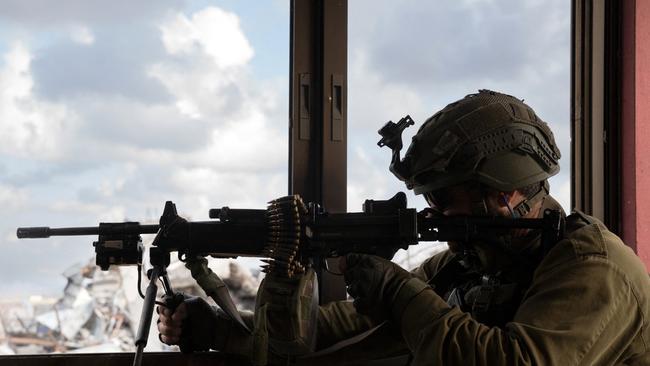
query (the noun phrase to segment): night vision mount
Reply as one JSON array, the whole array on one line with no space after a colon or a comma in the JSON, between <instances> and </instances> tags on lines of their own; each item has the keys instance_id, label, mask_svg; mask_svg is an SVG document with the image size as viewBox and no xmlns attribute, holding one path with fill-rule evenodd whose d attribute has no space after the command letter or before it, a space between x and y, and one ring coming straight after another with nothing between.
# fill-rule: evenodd
<instances>
[{"instance_id":1,"label":"night vision mount","mask_svg":"<svg viewBox=\"0 0 650 366\"><path fill-rule=\"evenodd\" d=\"M410 176L408 162L401 161L400 152L403 147L402 136L403 131L410 126L414 125L414 122L410 115L407 115L395 123L389 120L378 132L382 137L377 144L379 147L388 146L392 151L392 156L389 170L400 180L405 181Z\"/></svg>"}]
</instances>

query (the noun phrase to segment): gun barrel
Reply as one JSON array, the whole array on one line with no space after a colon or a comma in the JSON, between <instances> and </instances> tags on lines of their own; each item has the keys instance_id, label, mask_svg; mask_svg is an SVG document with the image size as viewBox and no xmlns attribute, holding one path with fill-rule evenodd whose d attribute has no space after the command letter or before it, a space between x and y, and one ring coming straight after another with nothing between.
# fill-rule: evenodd
<instances>
[{"instance_id":1,"label":"gun barrel","mask_svg":"<svg viewBox=\"0 0 650 366\"><path fill-rule=\"evenodd\" d=\"M159 225L145 225L127 226L125 225L118 228L112 227L75 227L61 228L39 227L21 227L17 229L17 238L48 238L52 236L73 236L96 235L130 234L156 234L159 228Z\"/></svg>"}]
</instances>

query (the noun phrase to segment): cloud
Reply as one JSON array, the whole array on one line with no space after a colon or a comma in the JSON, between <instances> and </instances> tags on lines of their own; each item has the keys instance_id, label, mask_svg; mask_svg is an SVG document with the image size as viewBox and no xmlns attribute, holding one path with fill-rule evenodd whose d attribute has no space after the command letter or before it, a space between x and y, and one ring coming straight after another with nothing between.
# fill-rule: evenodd
<instances>
[{"instance_id":1,"label":"cloud","mask_svg":"<svg viewBox=\"0 0 650 366\"><path fill-rule=\"evenodd\" d=\"M386 84L405 85L428 103L437 105L448 103L480 88L500 89L528 100L543 99L545 108L552 111L559 102L567 105L569 85L570 4L560 0L547 2L494 1L399 3L388 1L372 2L356 1L350 4L350 31L351 65L355 64L355 55L363 55L365 68L375 75L380 75Z\"/></svg>"},{"instance_id":2,"label":"cloud","mask_svg":"<svg viewBox=\"0 0 650 366\"><path fill-rule=\"evenodd\" d=\"M0 217L0 245L7 257L38 256L34 263L56 274L72 260L88 258L92 253L88 238L57 238L32 244L27 252L23 248L26 242L15 239L15 228L19 226L90 226L102 221L123 221L130 218L144 222L157 222L165 200L174 200L183 216L205 220L209 208L226 205L245 208L264 207L267 200L285 194L287 185L287 114L286 80L254 77L251 66L255 53L235 14L213 7L190 12L168 9L146 20L106 16L98 21L92 13L77 17L58 13L43 24L29 23L33 28L50 27L56 30L46 39L24 28L19 41L8 49L0 66L0 143L0 204L14 209ZM38 278L24 274L24 264L1 266L6 289L16 281L38 282ZM19 5L10 3L7 11L17 13ZM37 13L32 18L46 17Z\"/></svg>"},{"instance_id":3,"label":"cloud","mask_svg":"<svg viewBox=\"0 0 650 366\"><path fill-rule=\"evenodd\" d=\"M233 208L264 208L268 200L286 195L286 172L271 172L256 174L251 174L216 170L207 168L197 167L195 168L183 168L173 173L172 179L179 194L174 200L178 202L178 208L196 219L205 219L210 208L225 206Z\"/></svg>"},{"instance_id":4,"label":"cloud","mask_svg":"<svg viewBox=\"0 0 650 366\"><path fill-rule=\"evenodd\" d=\"M282 90L274 80L253 80L249 71L249 63L254 54L251 46L241 30L237 16L215 7L209 7L190 15L178 14L160 26L163 42L168 53L174 57L154 64L150 69L150 75L159 81L175 99L175 106L180 114L191 120L202 121L211 128L203 134L208 140L206 144L198 144L199 148L191 154L190 158L196 165L215 169L240 172L244 171L255 174L265 171L283 170L286 159L286 130L283 125L273 123L274 117L284 115L286 98L278 96L277 90Z\"/></svg>"},{"instance_id":5,"label":"cloud","mask_svg":"<svg viewBox=\"0 0 650 366\"><path fill-rule=\"evenodd\" d=\"M507 79L523 77L531 65L537 65L541 60L556 65L562 61L553 58L558 55L549 51L549 45L555 46L558 42L567 43L569 36L566 32L566 12L560 13L555 9L562 8L562 2L529 4L525 2L515 1L435 2L416 4L406 4L384 1L366 9L372 12L362 19L354 18L367 24L359 26L351 22L351 42L368 41L363 43L370 53L373 66L390 80L397 80L421 88L440 87L440 83L446 84ZM547 66L544 70L536 70L536 74L552 73L556 70ZM365 4L354 3L351 13ZM354 27L360 27L362 31L356 34ZM565 16L560 18L557 13Z\"/></svg>"},{"instance_id":6,"label":"cloud","mask_svg":"<svg viewBox=\"0 0 650 366\"><path fill-rule=\"evenodd\" d=\"M168 48L172 55L192 58L191 66L174 60L158 63L152 67L151 72L177 99L176 105L180 113L191 119L209 121L213 128L206 135L208 142L189 154L182 165L173 173L172 180L175 191L183 191L183 196L189 198L192 215L204 216L208 209L220 204L232 207L265 207L266 200L286 194L286 182L287 140L286 125L273 121L286 121L286 97L279 97L277 90L282 90L275 80L253 80L247 67L253 52L239 28L239 22L233 19L234 14L228 14L218 9L209 8L193 15L191 25L188 17L179 17L162 27L164 36L178 43ZM206 22L223 22L217 34L232 34L238 42L222 43L210 40L213 30L205 26Z\"/></svg>"},{"instance_id":7,"label":"cloud","mask_svg":"<svg viewBox=\"0 0 650 366\"><path fill-rule=\"evenodd\" d=\"M21 209L25 207L29 201L28 192L26 189L23 189L9 185L5 185L0 183L0 205L4 210L8 210Z\"/></svg>"},{"instance_id":8,"label":"cloud","mask_svg":"<svg viewBox=\"0 0 650 366\"><path fill-rule=\"evenodd\" d=\"M210 118L228 119L230 113L246 107L241 103L248 99L252 90L246 88L248 73L247 65L253 56L254 52L240 27L238 18L235 14L227 12L215 7L209 7L195 13L190 18L183 14L177 14L170 20L161 25L162 40L168 54L175 57L156 63L149 68L149 75L159 81L176 99L175 103L179 111L186 116L193 119Z\"/></svg>"},{"instance_id":9,"label":"cloud","mask_svg":"<svg viewBox=\"0 0 650 366\"><path fill-rule=\"evenodd\" d=\"M181 0L141 0L137 1L123 0L106 1L100 0L60 0L56 1L42 0L3 0L0 18L7 22L14 23L35 28L54 27L65 24L88 23L98 24L116 22L126 22L141 19L152 18L166 13L168 9L181 7L187 1Z\"/></svg>"},{"instance_id":10,"label":"cloud","mask_svg":"<svg viewBox=\"0 0 650 366\"><path fill-rule=\"evenodd\" d=\"M124 221L126 217L125 208L118 205L110 204L93 203L76 201L69 201L55 201L50 205L50 209L54 212L66 213L68 215L91 216L97 217L96 221L107 222L117 222ZM98 223L90 224L89 222L89 226L96 226Z\"/></svg>"},{"instance_id":11,"label":"cloud","mask_svg":"<svg viewBox=\"0 0 650 366\"><path fill-rule=\"evenodd\" d=\"M253 50L246 37L241 30L238 16L216 7L208 7L193 14L190 20L185 14L177 14L173 20L161 26L163 44L169 53L173 55L183 54L190 55L198 51L210 57L217 67L224 68L235 66L240 66L248 62L253 56Z\"/></svg>"},{"instance_id":12,"label":"cloud","mask_svg":"<svg viewBox=\"0 0 650 366\"><path fill-rule=\"evenodd\" d=\"M359 134L366 134L369 127L378 129L389 120L397 121L406 114L411 114L414 118L418 116L424 117L429 111L422 98L422 94L417 93L410 85L392 80L387 80L384 74L374 66L374 62L369 58L372 57L364 47L354 47L351 51L349 70L349 112L350 128ZM368 108L372 105L376 108Z\"/></svg>"},{"instance_id":13,"label":"cloud","mask_svg":"<svg viewBox=\"0 0 650 366\"><path fill-rule=\"evenodd\" d=\"M573 209L571 205L571 185L570 174L567 170L549 179L551 195L555 198L565 211L568 215Z\"/></svg>"},{"instance_id":14,"label":"cloud","mask_svg":"<svg viewBox=\"0 0 650 366\"><path fill-rule=\"evenodd\" d=\"M229 125L213 130L210 143L203 149L195 153L194 160L200 165L224 171L234 172L241 171L260 173L271 171L282 171L286 167L287 159L287 139L286 134L281 134L279 129L270 126L267 119L262 111L254 108L235 122Z\"/></svg>"},{"instance_id":15,"label":"cloud","mask_svg":"<svg viewBox=\"0 0 650 366\"><path fill-rule=\"evenodd\" d=\"M73 41L82 45L86 45L87 46L92 45L95 41L95 36L89 28L85 26L73 26L70 31L70 36Z\"/></svg>"},{"instance_id":16,"label":"cloud","mask_svg":"<svg viewBox=\"0 0 650 366\"><path fill-rule=\"evenodd\" d=\"M368 151L361 147L356 147L349 153L348 174L347 206L348 211L357 212L361 211L362 205L366 199L383 200L391 198L397 191L406 191L405 187L387 170L390 153L383 154L372 151ZM411 192L407 192L407 196L409 207L414 207L418 201ZM387 158L384 162L381 158Z\"/></svg>"},{"instance_id":17,"label":"cloud","mask_svg":"<svg viewBox=\"0 0 650 366\"><path fill-rule=\"evenodd\" d=\"M209 7L189 15L179 13L169 16L158 26L129 25L130 42L126 43L104 29L91 48L62 40L39 51L35 63L35 87L43 98L57 99L81 120L75 131L75 140L67 148L67 170L84 169L97 164L105 165L112 160L130 160L145 164L194 165L200 162L221 169L277 169L286 156L286 135L284 126L270 123L276 118L286 122L286 97L279 97L277 90L283 90L275 80L255 80L250 77L249 64L254 52L239 26L238 16L214 7ZM246 162L238 164L230 158L233 152L237 153ZM54 72L58 67L75 72ZM55 167L46 169L52 172L61 171ZM264 154L259 156L247 151L256 151Z\"/></svg>"},{"instance_id":18,"label":"cloud","mask_svg":"<svg viewBox=\"0 0 650 366\"><path fill-rule=\"evenodd\" d=\"M0 67L0 84L2 88L0 92L0 152L18 157L37 156L44 160L52 160L62 155L61 146L76 123L76 116L64 104L52 103L38 98L33 94L34 82L31 72L30 64L32 59L31 53L23 43L15 42L4 55L4 62Z\"/></svg>"},{"instance_id":19,"label":"cloud","mask_svg":"<svg viewBox=\"0 0 650 366\"><path fill-rule=\"evenodd\" d=\"M199 148L209 141L209 131L216 125L204 120L195 121L182 114L174 105L172 100L169 104L158 103L150 104L121 96L115 96L108 94L100 98L96 96L75 98L74 103L77 113L87 122L78 129L83 140L77 142L77 147L86 150L88 154L81 158L98 160L103 156L111 156L111 159L146 160L150 153L156 151L162 153L191 151Z\"/></svg>"},{"instance_id":20,"label":"cloud","mask_svg":"<svg viewBox=\"0 0 650 366\"><path fill-rule=\"evenodd\" d=\"M447 104L483 88L501 91L523 98L545 120L550 123L564 158L561 163L565 172L569 171L570 123L569 111L570 99L569 43L570 39L570 5L563 1L496 1L480 0L449 2L397 2L381 1L351 1L349 12L349 47L350 51L349 72L349 118L350 124L348 176L353 193L368 183L363 174L356 174L359 170L366 171L370 162L374 163L388 175L389 151L374 147L378 137L376 131L388 120L395 121L408 113L414 118L417 125L405 131L404 140L407 147L409 139L424 120ZM558 190L563 202L568 200L567 190ZM367 159L361 159L356 151L360 146ZM386 184L374 177L372 184ZM395 189L404 189L402 184L396 184ZM563 175L559 178L567 179L568 175Z\"/></svg>"},{"instance_id":21,"label":"cloud","mask_svg":"<svg viewBox=\"0 0 650 366\"><path fill-rule=\"evenodd\" d=\"M0 244L7 258L29 257L52 278L73 260L86 260L91 252L89 237L26 244L15 239L15 228L22 225L87 226L102 220L122 221L127 217L149 223L158 219L165 199L175 201L181 214L197 220L206 219L209 207L261 208L268 199L285 194L287 185L287 79L276 80L266 61L288 71L287 50L268 40L270 31L256 38L246 31L262 31L260 24L273 25L259 5L249 13L265 19L261 23L254 17L246 19L217 7L183 7L183 1L95 1L30 2L11 0L4 2L1 17L9 27L19 24L27 35L9 47L0 68L0 203L16 208L0 217ZM364 199L386 199L405 186L389 173L390 151L376 147L377 131L384 123L411 113L418 123L446 104L480 88L494 88L525 98L545 120L551 122L558 140L569 142L568 6L561 1L509 2L476 0L459 2L404 2L356 0L350 3L350 20L348 209L358 212ZM2 266L1 278L37 283L44 274L27 273L21 261ZM421 199L409 194L409 207L422 207ZM568 191L566 184L553 183L560 193ZM405 134L406 143L417 128L410 128ZM45 29L49 37L39 36Z\"/></svg>"},{"instance_id":22,"label":"cloud","mask_svg":"<svg viewBox=\"0 0 650 366\"><path fill-rule=\"evenodd\" d=\"M81 107L88 97L98 99L121 97L147 104L164 104L169 102L171 97L156 79L151 78L145 71L156 61L167 56L159 36L159 32L156 26L146 23L122 24L118 29L102 27L92 31L93 43L89 45L74 39L68 35L42 45L35 50L32 68L35 84L35 92L43 98L54 100L63 100L70 105L76 103L75 98L87 98L81 101ZM88 37L82 33L77 38ZM77 29L78 25L73 25L72 30Z\"/></svg>"}]
</instances>

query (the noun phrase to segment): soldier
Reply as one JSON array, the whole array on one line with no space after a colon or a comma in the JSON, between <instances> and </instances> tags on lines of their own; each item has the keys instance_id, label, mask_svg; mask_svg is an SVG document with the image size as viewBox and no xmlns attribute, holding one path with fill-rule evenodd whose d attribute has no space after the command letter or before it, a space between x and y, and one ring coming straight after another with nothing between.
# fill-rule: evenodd
<instances>
[{"instance_id":1,"label":"soldier","mask_svg":"<svg viewBox=\"0 0 650 366\"><path fill-rule=\"evenodd\" d=\"M507 235L485 238L479 242L449 242L449 250L432 257L410 273L390 261L372 255L350 254L341 262L349 292L355 302L336 302L320 307L318 318L317 349L341 349L320 357L359 362L408 353L410 364L456 365L650 365L650 281L644 265L622 241L595 218L576 212L566 218L566 234L554 246L543 247L537 230L513 230ZM549 194L548 178L558 172L560 155L549 127L523 102L511 96L491 91L482 90L449 105L426 121L415 136L404 158L391 164L391 171L417 194L422 194L431 208L431 214L536 218L547 209L561 210L560 206ZM192 340L207 339L198 348L210 348L245 354L246 335L236 330L222 317L194 301L187 301L172 317L165 308L161 313L159 328L163 342L173 344L184 338L180 327L184 319L212 319L187 328ZM336 343L362 333L355 341Z\"/></svg>"}]
</instances>

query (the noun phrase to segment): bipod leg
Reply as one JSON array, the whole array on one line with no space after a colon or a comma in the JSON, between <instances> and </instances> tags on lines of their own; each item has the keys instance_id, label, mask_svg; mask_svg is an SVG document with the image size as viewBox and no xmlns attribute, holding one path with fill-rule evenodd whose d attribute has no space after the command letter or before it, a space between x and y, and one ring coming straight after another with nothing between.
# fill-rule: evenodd
<instances>
[{"instance_id":1,"label":"bipod leg","mask_svg":"<svg viewBox=\"0 0 650 366\"><path fill-rule=\"evenodd\" d=\"M174 296L174 292L173 291L167 274L166 271L161 275L162 284L163 282L163 287L164 291L167 296Z\"/></svg>"},{"instance_id":2,"label":"bipod leg","mask_svg":"<svg viewBox=\"0 0 650 366\"><path fill-rule=\"evenodd\" d=\"M154 266L148 274L149 280L149 284L146 290L144 301L137 334L135 339L136 351L134 359L133 366L140 366L142 361L143 351L147 344L153 313L154 306L156 302L156 298L158 289L157 282L160 276L166 276L166 272L164 268L159 266Z\"/></svg>"}]
</instances>

